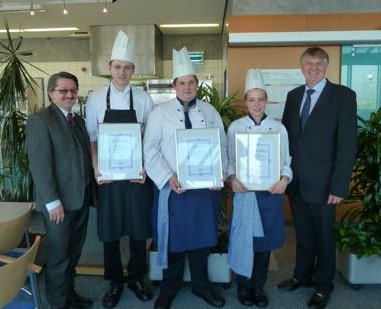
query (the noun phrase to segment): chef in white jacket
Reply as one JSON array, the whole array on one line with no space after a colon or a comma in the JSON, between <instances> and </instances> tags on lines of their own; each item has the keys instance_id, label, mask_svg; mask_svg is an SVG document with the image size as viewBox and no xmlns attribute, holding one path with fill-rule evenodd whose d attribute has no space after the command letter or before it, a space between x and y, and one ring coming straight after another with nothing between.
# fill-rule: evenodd
<instances>
[{"instance_id":1,"label":"chef in white jacket","mask_svg":"<svg viewBox=\"0 0 381 309\"><path fill-rule=\"evenodd\" d=\"M160 104L152 111L147 124L144 139L144 162L147 173L154 182L156 188L152 215L154 242L159 245L159 256L163 257L159 263L163 270L163 278L160 288L160 293L153 308L160 309L170 308L173 299L181 287L183 276L186 254L188 256L192 282L192 292L212 306L221 307L225 304L224 299L214 291L208 278L207 262L211 247L217 246L217 232L218 216L221 199L221 191L217 188L204 189L184 190L176 175L176 154L175 133L176 129L209 128L219 128L222 158L223 171L225 175L227 164L227 141L221 117L212 105L196 98L198 84L198 80L187 51L185 47L179 51L173 50L173 86L176 91L176 98ZM164 247L159 244L166 243Z\"/></svg>"},{"instance_id":2,"label":"chef in white jacket","mask_svg":"<svg viewBox=\"0 0 381 309\"><path fill-rule=\"evenodd\" d=\"M228 174L234 194L233 203L233 215L230 233L228 260L229 265L237 275L237 296L241 304L248 306L266 307L269 302L263 288L266 282L270 258L271 250L283 246L284 199L283 194L288 184L292 179L291 160L287 132L282 123L266 115L265 110L267 99L267 94L265 89L262 75L260 69L249 69L246 76L245 95L245 101L248 111L248 115L232 122L228 129L229 157ZM278 133L280 137L280 177L278 181L265 191L249 191L236 176L236 156L235 133L250 133Z\"/></svg>"}]
</instances>

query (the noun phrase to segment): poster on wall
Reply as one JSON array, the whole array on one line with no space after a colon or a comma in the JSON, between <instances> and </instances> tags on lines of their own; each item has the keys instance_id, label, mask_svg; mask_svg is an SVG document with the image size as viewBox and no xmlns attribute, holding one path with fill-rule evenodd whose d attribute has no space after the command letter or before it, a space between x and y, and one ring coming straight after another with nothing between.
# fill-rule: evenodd
<instances>
[{"instance_id":1,"label":"poster on wall","mask_svg":"<svg viewBox=\"0 0 381 309\"><path fill-rule=\"evenodd\" d=\"M266 90L268 95L268 102L266 108L266 114L278 120L281 120L287 95L289 91L301 85L305 84L305 80L303 75L300 69L261 69L265 85Z\"/></svg>"}]
</instances>

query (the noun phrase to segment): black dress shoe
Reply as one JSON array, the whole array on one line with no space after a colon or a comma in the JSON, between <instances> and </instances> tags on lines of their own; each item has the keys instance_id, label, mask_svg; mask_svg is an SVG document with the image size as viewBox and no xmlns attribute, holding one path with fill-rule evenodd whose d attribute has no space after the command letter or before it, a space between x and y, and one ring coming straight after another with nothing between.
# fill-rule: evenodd
<instances>
[{"instance_id":1,"label":"black dress shoe","mask_svg":"<svg viewBox=\"0 0 381 309\"><path fill-rule=\"evenodd\" d=\"M116 283L111 283L108 289L103 298L103 307L108 308L112 308L116 306L119 302L123 289L122 285L114 284Z\"/></svg>"},{"instance_id":2,"label":"black dress shoe","mask_svg":"<svg viewBox=\"0 0 381 309\"><path fill-rule=\"evenodd\" d=\"M237 288L237 296L240 303L245 306L252 306L254 303L254 290L246 287L242 287L242 286Z\"/></svg>"},{"instance_id":3,"label":"black dress shoe","mask_svg":"<svg viewBox=\"0 0 381 309\"><path fill-rule=\"evenodd\" d=\"M314 293L310 299L307 304L309 308L310 307L313 307L317 309L320 309L325 308L328 302L329 296L330 294L326 293L328 294L323 293L315 292Z\"/></svg>"},{"instance_id":4,"label":"black dress shoe","mask_svg":"<svg viewBox=\"0 0 381 309\"><path fill-rule=\"evenodd\" d=\"M291 291L295 290L301 287L311 287L313 286L313 282L311 281L305 282L301 282L295 279L296 278L291 278L278 284L278 288L286 290Z\"/></svg>"},{"instance_id":5,"label":"black dress shoe","mask_svg":"<svg viewBox=\"0 0 381 309\"><path fill-rule=\"evenodd\" d=\"M225 301L222 297L222 296L216 294L210 291L206 292L202 292L192 291L192 293L201 298L207 303L212 306L217 307L222 307L225 305Z\"/></svg>"},{"instance_id":6,"label":"black dress shoe","mask_svg":"<svg viewBox=\"0 0 381 309\"><path fill-rule=\"evenodd\" d=\"M254 304L258 307L263 308L268 306L268 300L267 296L262 288L257 292L255 292L254 297Z\"/></svg>"},{"instance_id":7,"label":"black dress shoe","mask_svg":"<svg viewBox=\"0 0 381 309\"><path fill-rule=\"evenodd\" d=\"M90 299L86 297L80 295L75 292L69 297L68 302L70 308L85 308L91 306L93 303L94 302Z\"/></svg>"},{"instance_id":8,"label":"black dress shoe","mask_svg":"<svg viewBox=\"0 0 381 309\"><path fill-rule=\"evenodd\" d=\"M147 301L152 299L152 293L150 289L141 281L136 281L136 282L132 284L128 284L129 289L134 292L134 293L139 300L143 301Z\"/></svg>"},{"instance_id":9,"label":"black dress shoe","mask_svg":"<svg viewBox=\"0 0 381 309\"><path fill-rule=\"evenodd\" d=\"M313 307L318 309L325 308L328 302L329 297L332 292L333 292L334 288L334 286L332 282L328 287L329 288L324 289L324 291L315 291L307 304L309 308L310 307Z\"/></svg>"},{"instance_id":10,"label":"black dress shoe","mask_svg":"<svg viewBox=\"0 0 381 309\"><path fill-rule=\"evenodd\" d=\"M159 295L154 304L154 309L169 309L171 305L173 299L172 297L168 297L163 295Z\"/></svg>"}]
</instances>

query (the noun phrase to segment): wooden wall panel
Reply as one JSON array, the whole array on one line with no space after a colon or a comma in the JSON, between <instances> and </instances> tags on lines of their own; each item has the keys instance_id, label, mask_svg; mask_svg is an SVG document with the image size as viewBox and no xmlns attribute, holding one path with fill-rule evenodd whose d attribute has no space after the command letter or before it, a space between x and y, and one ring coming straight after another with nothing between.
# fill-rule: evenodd
<instances>
[{"instance_id":1,"label":"wooden wall panel","mask_svg":"<svg viewBox=\"0 0 381 309\"><path fill-rule=\"evenodd\" d=\"M300 68L299 62L299 58L302 53L308 46L283 46L279 47L273 46L267 47L236 47L228 49L228 63L227 70L228 92L231 93L238 90L239 92L237 98L242 99L244 95L244 89L246 72L249 68L272 69L284 69ZM336 83L340 82L340 66L341 50L340 46L322 46L328 53L330 57L330 63L327 76L331 81Z\"/></svg>"},{"instance_id":2,"label":"wooden wall panel","mask_svg":"<svg viewBox=\"0 0 381 309\"><path fill-rule=\"evenodd\" d=\"M335 31L352 30L381 30L381 13L364 13L360 14L307 14L285 15L250 15L230 16L228 19L228 33L251 32L270 32L313 31L327 31L331 30Z\"/></svg>"}]
</instances>

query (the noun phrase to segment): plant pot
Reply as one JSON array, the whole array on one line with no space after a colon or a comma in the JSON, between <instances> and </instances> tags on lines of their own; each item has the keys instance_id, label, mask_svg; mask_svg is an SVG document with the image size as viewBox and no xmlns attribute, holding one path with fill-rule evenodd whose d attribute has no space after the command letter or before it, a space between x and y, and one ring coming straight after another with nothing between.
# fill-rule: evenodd
<instances>
[{"instance_id":1,"label":"plant pot","mask_svg":"<svg viewBox=\"0 0 381 309\"><path fill-rule=\"evenodd\" d=\"M208 267L209 279L211 282L222 283L230 283L232 279L232 275L230 269L227 264L227 253L210 253L208 260ZM153 281L162 281L162 269L158 266L156 262L157 258L157 251L151 250L149 252L149 279ZM186 259L183 281L190 282L191 278L190 273L188 259Z\"/></svg>"},{"instance_id":2,"label":"plant pot","mask_svg":"<svg viewBox=\"0 0 381 309\"><path fill-rule=\"evenodd\" d=\"M368 257L363 257L359 259L355 254L351 254L347 253L337 252L337 270L347 279L349 283L354 284L377 284L381 283L381 257L375 255Z\"/></svg>"}]
</instances>

